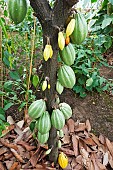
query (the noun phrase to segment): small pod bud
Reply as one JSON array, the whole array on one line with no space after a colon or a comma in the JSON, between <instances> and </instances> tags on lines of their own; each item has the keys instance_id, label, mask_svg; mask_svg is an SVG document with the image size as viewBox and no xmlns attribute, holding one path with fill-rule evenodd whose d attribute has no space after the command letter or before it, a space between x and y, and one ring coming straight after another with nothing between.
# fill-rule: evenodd
<instances>
[{"instance_id":1,"label":"small pod bud","mask_svg":"<svg viewBox=\"0 0 113 170\"><path fill-rule=\"evenodd\" d=\"M44 80L42 86L42 91L45 91L47 87L47 82L48 81Z\"/></svg>"}]
</instances>

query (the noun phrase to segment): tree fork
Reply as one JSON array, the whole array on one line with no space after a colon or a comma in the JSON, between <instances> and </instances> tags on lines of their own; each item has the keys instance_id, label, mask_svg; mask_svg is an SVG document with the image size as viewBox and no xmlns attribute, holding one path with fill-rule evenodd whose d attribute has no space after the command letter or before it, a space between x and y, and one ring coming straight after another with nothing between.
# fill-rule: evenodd
<instances>
[{"instance_id":1,"label":"tree fork","mask_svg":"<svg viewBox=\"0 0 113 170\"><path fill-rule=\"evenodd\" d=\"M51 87L50 89L45 90L44 95L47 99L47 109L51 115L53 107L55 100L55 96L56 92L55 88L57 77L57 65L58 45L58 34L59 30L58 29L64 28L65 23L70 13L72 6L76 4L79 1L77 0L56 0L53 9L50 6L48 1L46 0L30 0L30 3L33 9L34 9L35 15L39 20L42 26L43 34L43 46L44 48L47 43L47 36L50 40L50 43L53 49L53 57L46 62L45 62L43 67L44 69L44 76L49 78L50 83ZM49 148L52 148L52 150L50 154L49 155L49 160L56 163L57 162L58 152L58 146L57 131L56 129L52 127L50 131L50 136L48 142Z\"/></svg>"}]
</instances>

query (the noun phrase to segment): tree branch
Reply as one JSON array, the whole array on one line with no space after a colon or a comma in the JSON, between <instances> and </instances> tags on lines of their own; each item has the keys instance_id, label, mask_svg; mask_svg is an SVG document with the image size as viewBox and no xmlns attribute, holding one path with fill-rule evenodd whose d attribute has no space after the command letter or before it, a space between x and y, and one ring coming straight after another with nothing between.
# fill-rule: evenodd
<instances>
[{"instance_id":1,"label":"tree branch","mask_svg":"<svg viewBox=\"0 0 113 170\"><path fill-rule=\"evenodd\" d=\"M79 0L66 0L67 4L71 7L75 5L78 1Z\"/></svg>"},{"instance_id":2,"label":"tree branch","mask_svg":"<svg viewBox=\"0 0 113 170\"><path fill-rule=\"evenodd\" d=\"M42 25L45 21L46 20L51 20L51 8L48 1L46 0L30 0L30 4L35 12L35 15L39 20Z\"/></svg>"}]
</instances>

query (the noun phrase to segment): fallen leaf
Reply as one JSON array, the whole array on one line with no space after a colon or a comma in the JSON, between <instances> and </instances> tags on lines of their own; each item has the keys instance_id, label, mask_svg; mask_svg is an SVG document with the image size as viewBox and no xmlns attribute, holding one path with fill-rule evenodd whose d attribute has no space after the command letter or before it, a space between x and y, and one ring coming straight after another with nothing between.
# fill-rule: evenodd
<instances>
[{"instance_id":1,"label":"fallen leaf","mask_svg":"<svg viewBox=\"0 0 113 170\"><path fill-rule=\"evenodd\" d=\"M83 164L82 161L82 155L78 155L76 158L76 162L81 165Z\"/></svg>"},{"instance_id":2,"label":"fallen leaf","mask_svg":"<svg viewBox=\"0 0 113 170\"><path fill-rule=\"evenodd\" d=\"M73 157L71 162L71 166L73 170L74 168L78 163L77 164L76 159L77 158Z\"/></svg>"},{"instance_id":3,"label":"fallen leaf","mask_svg":"<svg viewBox=\"0 0 113 170\"><path fill-rule=\"evenodd\" d=\"M18 141L17 144L20 145L21 145L28 151L34 150L36 147L37 146L31 146L27 143L23 141Z\"/></svg>"},{"instance_id":4,"label":"fallen leaf","mask_svg":"<svg viewBox=\"0 0 113 170\"><path fill-rule=\"evenodd\" d=\"M67 155L71 155L69 156L74 155L74 151L66 148L61 147L61 148L58 149L63 152Z\"/></svg>"},{"instance_id":5,"label":"fallen leaf","mask_svg":"<svg viewBox=\"0 0 113 170\"><path fill-rule=\"evenodd\" d=\"M61 139L64 144L69 144L71 142L70 137L71 136L63 135L65 136Z\"/></svg>"},{"instance_id":6,"label":"fallen leaf","mask_svg":"<svg viewBox=\"0 0 113 170\"><path fill-rule=\"evenodd\" d=\"M38 148L32 156L31 155L30 161L33 167L35 167L37 163L40 156L40 145Z\"/></svg>"},{"instance_id":7,"label":"fallen leaf","mask_svg":"<svg viewBox=\"0 0 113 170\"><path fill-rule=\"evenodd\" d=\"M106 144L108 148L108 149L110 152L113 158L113 147L109 139L107 137L106 139Z\"/></svg>"},{"instance_id":8,"label":"fallen leaf","mask_svg":"<svg viewBox=\"0 0 113 170\"><path fill-rule=\"evenodd\" d=\"M86 121L86 129L89 133L91 130L91 125L88 119Z\"/></svg>"},{"instance_id":9,"label":"fallen leaf","mask_svg":"<svg viewBox=\"0 0 113 170\"><path fill-rule=\"evenodd\" d=\"M18 162L14 162L10 168L10 170L16 170L18 165Z\"/></svg>"},{"instance_id":10,"label":"fallen leaf","mask_svg":"<svg viewBox=\"0 0 113 170\"><path fill-rule=\"evenodd\" d=\"M13 154L17 160L21 162L22 163L24 163L24 161L22 157L16 152L18 151L15 151L15 150L11 148L12 149L10 149Z\"/></svg>"},{"instance_id":11,"label":"fallen leaf","mask_svg":"<svg viewBox=\"0 0 113 170\"><path fill-rule=\"evenodd\" d=\"M105 142L105 138L101 133L99 136L99 140L104 146Z\"/></svg>"},{"instance_id":12,"label":"fallen leaf","mask_svg":"<svg viewBox=\"0 0 113 170\"><path fill-rule=\"evenodd\" d=\"M15 122L12 117L13 116L8 116L7 118L7 122L11 125L16 123Z\"/></svg>"},{"instance_id":13,"label":"fallen leaf","mask_svg":"<svg viewBox=\"0 0 113 170\"><path fill-rule=\"evenodd\" d=\"M24 124L24 120L22 120L16 123L16 124L21 130Z\"/></svg>"},{"instance_id":14,"label":"fallen leaf","mask_svg":"<svg viewBox=\"0 0 113 170\"><path fill-rule=\"evenodd\" d=\"M109 151L108 152L109 163L111 167L112 169L113 167L113 157L111 155Z\"/></svg>"},{"instance_id":15,"label":"fallen leaf","mask_svg":"<svg viewBox=\"0 0 113 170\"><path fill-rule=\"evenodd\" d=\"M105 165L105 167L108 163L109 162L108 157L108 152L106 152L103 156L103 165Z\"/></svg>"},{"instance_id":16,"label":"fallen leaf","mask_svg":"<svg viewBox=\"0 0 113 170\"><path fill-rule=\"evenodd\" d=\"M95 145L97 144L90 138L84 138L86 139L80 138L82 140L88 145L96 146Z\"/></svg>"},{"instance_id":17,"label":"fallen leaf","mask_svg":"<svg viewBox=\"0 0 113 170\"><path fill-rule=\"evenodd\" d=\"M2 162L0 162L0 170L5 170L5 167L4 167Z\"/></svg>"},{"instance_id":18,"label":"fallen leaf","mask_svg":"<svg viewBox=\"0 0 113 170\"><path fill-rule=\"evenodd\" d=\"M92 133L90 133L92 139L98 146L102 146L101 145L98 138Z\"/></svg>"},{"instance_id":19,"label":"fallen leaf","mask_svg":"<svg viewBox=\"0 0 113 170\"><path fill-rule=\"evenodd\" d=\"M74 133L74 130L75 124L73 119L69 119L67 122L68 128L70 133Z\"/></svg>"},{"instance_id":20,"label":"fallen leaf","mask_svg":"<svg viewBox=\"0 0 113 170\"><path fill-rule=\"evenodd\" d=\"M11 151L8 152L4 154L5 160L8 160L13 157L13 153L12 155Z\"/></svg>"},{"instance_id":21,"label":"fallen leaf","mask_svg":"<svg viewBox=\"0 0 113 170\"><path fill-rule=\"evenodd\" d=\"M75 156L75 157L78 156L79 153L78 148L78 140L76 136L77 135L72 135L72 140L73 148Z\"/></svg>"},{"instance_id":22,"label":"fallen leaf","mask_svg":"<svg viewBox=\"0 0 113 170\"><path fill-rule=\"evenodd\" d=\"M6 142L6 140L2 138L0 138L0 142L5 146L9 148L14 148L12 149L18 150L18 147L15 145L11 143Z\"/></svg>"},{"instance_id":23,"label":"fallen leaf","mask_svg":"<svg viewBox=\"0 0 113 170\"><path fill-rule=\"evenodd\" d=\"M3 146L4 147L0 148L0 155L5 154L8 150L9 149Z\"/></svg>"},{"instance_id":24,"label":"fallen leaf","mask_svg":"<svg viewBox=\"0 0 113 170\"><path fill-rule=\"evenodd\" d=\"M77 164L74 168L74 170L83 170L83 166L78 164L78 166Z\"/></svg>"},{"instance_id":25,"label":"fallen leaf","mask_svg":"<svg viewBox=\"0 0 113 170\"><path fill-rule=\"evenodd\" d=\"M83 131L87 128L86 127L85 123L79 123L79 127L77 128L75 128L75 132Z\"/></svg>"},{"instance_id":26,"label":"fallen leaf","mask_svg":"<svg viewBox=\"0 0 113 170\"><path fill-rule=\"evenodd\" d=\"M13 165L13 161L11 160L12 161L6 160L8 161L4 161L5 164L8 170L10 170L11 166Z\"/></svg>"},{"instance_id":27,"label":"fallen leaf","mask_svg":"<svg viewBox=\"0 0 113 170\"><path fill-rule=\"evenodd\" d=\"M36 169L39 170L46 170L46 167L41 166L43 165L37 164L36 165Z\"/></svg>"}]
</instances>

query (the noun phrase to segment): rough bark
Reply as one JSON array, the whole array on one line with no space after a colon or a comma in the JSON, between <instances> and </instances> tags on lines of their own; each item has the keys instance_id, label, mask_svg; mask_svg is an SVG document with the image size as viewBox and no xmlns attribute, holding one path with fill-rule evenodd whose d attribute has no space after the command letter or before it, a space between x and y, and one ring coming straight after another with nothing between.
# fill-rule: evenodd
<instances>
[{"instance_id":1,"label":"rough bark","mask_svg":"<svg viewBox=\"0 0 113 170\"><path fill-rule=\"evenodd\" d=\"M42 26L43 34L43 46L44 48L47 42L47 37L51 38L50 39L50 44L52 45L53 51L53 57L46 62L44 64L44 73L45 77L49 77L51 86L50 90L46 90L44 94L44 95L47 99L47 109L51 115L52 111L52 108L53 104L54 104L56 91L55 90L55 86L57 78L57 64L58 46L58 42L57 44L58 36L58 28L63 29L67 18L68 18L72 6L78 2L78 0L56 0L55 3L54 7L52 10L47 0L30 0L30 3L33 9L34 9L35 15L39 20ZM52 127L50 133L50 137L48 141L49 147L50 149L52 146L52 151L50 154L49 158L50 160L55 162L57 161L58 151L58 144L57 133L56 129Z\"/></svg>"}]
</instances>

